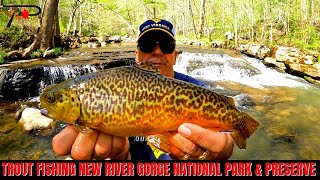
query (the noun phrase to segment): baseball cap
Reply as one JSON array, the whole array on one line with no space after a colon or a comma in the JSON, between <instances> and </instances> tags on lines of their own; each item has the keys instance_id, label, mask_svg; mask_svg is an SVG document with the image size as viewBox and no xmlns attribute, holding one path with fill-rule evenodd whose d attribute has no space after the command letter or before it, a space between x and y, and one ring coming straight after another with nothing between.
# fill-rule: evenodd
<instances>
[{"instance_id":1,"label":"baseball cap","mask_svg":"<svg viewBox=\"0 0 320 180\"><path fill-rule=\"evenodd\" d=\"M158 30L162 31L166 33L175 40L175 36L176 36L173 24L168 21L167 20L154 18L155 19L150 19L141 24L139 28L139 33L137 41L146 33L150 31L157 30Z\"/></svg>"}]
</instances>

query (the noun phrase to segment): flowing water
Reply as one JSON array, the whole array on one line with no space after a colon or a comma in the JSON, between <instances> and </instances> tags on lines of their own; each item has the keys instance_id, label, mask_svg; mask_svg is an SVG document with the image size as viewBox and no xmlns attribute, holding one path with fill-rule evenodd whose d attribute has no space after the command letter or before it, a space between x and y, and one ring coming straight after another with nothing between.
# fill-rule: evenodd
<instances>
[{"instance_id":1,"label":"flowing water","mask_svg":"<svg viewBox=\"0 0 320 180\"><path fill-rule=\"evenodd\" d=\"M281 73L277 71L266 67L257 59L248 57L233 51L214 51L204 47L178 46L178 49L182 50L179 55L174 70L188 74L205 82L208 87L222 94L231 96L235 99L236 105L239 109L248 113L259 121L261 125L254 135L247 140L247 149L241 150L235 146L231 160L320 160L320 140L318 136L320 129L320 109L320 89L300 78L286 74ZM46 135L43 134L23 132L18 125L14 115L22 102L14 102L0 101L0 159L62 159L66 157L57 157L52 151L51 140L54 135L62 129L60 128L56 129L52 134ZM134 50L134 45L122 45L117 44L105 48L89 49L78 49L71 52L73 59L84 58L83 52L110 52ZM62 75L56 71L62 71L69 75L72 69L55 67L46 67L46 71L54 78L55 74ZM36 97L23 102L37 107L38 102L38 98ZM53 61L63 61L64 57L59 57ZM90 71L96 71L96 69L89 66Z\"/></svg>"}]
</instances>

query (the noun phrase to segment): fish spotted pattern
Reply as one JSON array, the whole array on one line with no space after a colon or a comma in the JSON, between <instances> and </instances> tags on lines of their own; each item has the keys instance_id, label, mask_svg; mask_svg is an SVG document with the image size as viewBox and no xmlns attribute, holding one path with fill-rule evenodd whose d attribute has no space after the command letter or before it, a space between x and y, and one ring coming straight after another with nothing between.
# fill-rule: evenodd
<instances>
[{"instance_id":1,"label":"fish spotted pattern","mask_svg":"<svg viewBox=\"0 0 320 180\"><path fill-rule=\"evenodd\" d=\"M40 96L40 103L48 112L51 118L72 124L80 131L84 133L90 133L91 129L95 129L112 135L121 136L143 136L160 135L172 132L176 132L179 125L186 122L193 123L210 129L224 131L231 131L234 140L239 148L246 149L246 140L255 132L260 123L246 113L238 110L235 105L234 100L230 97L218 94L213 91L203 87L161 75L155 67L146 62L128 66L122 66L108 69L98 72L76 77L55 85L48 86ZM157 147L168 151L167 144L163 144L163 148L160 146ZM152 144L152 138L149 138Z\"/></svg>"}]
</instances>

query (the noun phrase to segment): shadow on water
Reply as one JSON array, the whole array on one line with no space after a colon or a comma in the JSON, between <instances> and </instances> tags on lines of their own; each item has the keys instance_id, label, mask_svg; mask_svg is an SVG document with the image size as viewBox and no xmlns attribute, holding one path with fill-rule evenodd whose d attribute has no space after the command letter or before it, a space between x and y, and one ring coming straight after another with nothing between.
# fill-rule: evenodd
<instances>
[{"instance_id":1,"label":"shadow on water","mask_svg":"<svg viewBox=\"0 0 320 180\"><path fill-rule=\"evenodd\" d=\"M293 159L320 160L320 140L318 136L320 129L320 115L319 111L320 103L320 90L301 79L266 68L255 59L249 58L232 51L213 51L209 49L189 46L177 46L181 51L175 66L176 71L188 74L205 82L208 87L219 93L231 96L235 99L236 105L239 109L248 113L259 121L261 125L254 135L247 140L247 149L241 150L235 146L233 154L230 159L235 160L289 160ZM8 101L0 98L0 160L24 160L65 159L54 154L51 144L52 137L63 128L65 124L56 124L59 126L53 132L45 134L36 132L24 132L18 124L17 112L23 103L31 107L39 108L38 97L17 101ZM105 48L87 49L78 49L67 53L63 56L46 61L38 60L26 63L17 63L18 68L37 66L44 66L53 67L65 61L75 65L83 64L85 66L69 66L62 68L47 68L47 72L51 73L52 78L64 74L65 78L70 78L77 75L74 68L82 68L87 69L85 73L100 70L92 64L106 62L110 59L134 58L134 45L116 44ZM54 79L45 83L58 83ZM60 73L56 75L58 69Z\"/></svg>"}]
</instances>

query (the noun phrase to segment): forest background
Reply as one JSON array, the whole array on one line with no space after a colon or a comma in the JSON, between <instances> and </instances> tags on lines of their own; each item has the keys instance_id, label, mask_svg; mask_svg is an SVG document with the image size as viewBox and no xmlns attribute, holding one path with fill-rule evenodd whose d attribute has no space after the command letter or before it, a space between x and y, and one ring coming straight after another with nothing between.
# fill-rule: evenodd
<instances>
[{"instance_id":1,"label":"forest background","mask_svg":"<svg viewBox=\"0 0 320 180\"><path fill-rule=\"evenodd\" d=\"M18 49L25 40L35 34L38 38L38 43L29 44L24 55L29 54L34 51L53 48L61 45L61 37L65 37L77 35L84 36L110 36L115 35L136 37L139 25L147 19L152 18L164 18L174 23L177 36L177 40L190 40L203 41L209 44L213 41L225 41L227 35L231 35L232 45L242 44L251 42L269 45L280 45L309 50L320 51L320 1L316 0L156 0L59 0L0 0L0 60L10 50ZM11 4L18 5L37 5L43 10L40 15L24 18L21 14L23 7L15 10L2 6ZM15 16L10 27L7 27L13 12ZM26 8L31 15L37 8Z\"/></svg>"}]
</instances>

